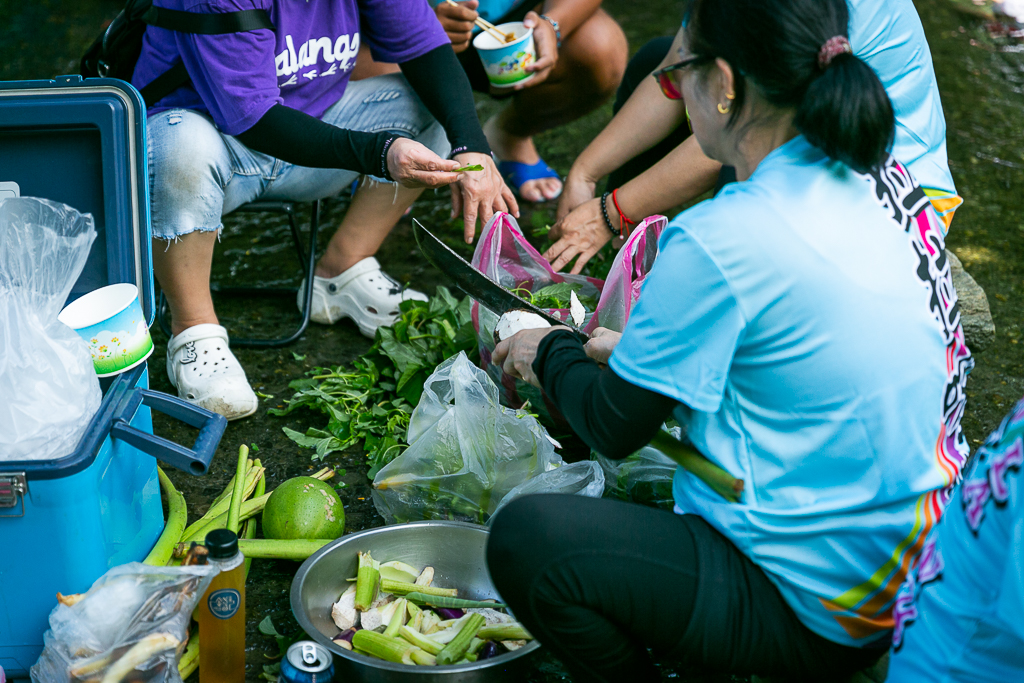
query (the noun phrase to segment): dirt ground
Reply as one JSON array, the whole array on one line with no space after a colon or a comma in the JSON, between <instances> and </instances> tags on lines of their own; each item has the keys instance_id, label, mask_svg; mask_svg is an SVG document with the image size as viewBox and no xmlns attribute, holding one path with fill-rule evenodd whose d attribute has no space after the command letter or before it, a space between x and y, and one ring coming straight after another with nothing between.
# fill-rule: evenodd
<instances>
[{"instance_id":1,"label":"dirt ground","mask_svg":"<svg viewBox=\"0 0 1024 683\"><path fill-rule=\"evenodd\" d=\"M1024 342L1021 338L1024 217L1015 205L1024 185L1021 114L1024 103L1024 56L989 36L984 20L957 11L956 0L917 0L932 50L946 114L950 165L964 203L953 224L948 244L988 294L997 331L995 342L975 354L977 365L968 384L969 399L964 424L970 443L976 447L1024 391ZM284 425L302 432L320 418L300 412L281 419L266 412L290 395L287 383L315 366L345 363L371 344L348 322L331 327L313 325L295 345L279 350L237 350L254 388L267 396L255 416L230 424L209 474L202 478L171 472L189 503L190 522L200 516L229 479L239 443L258 444L271 488L290 477L309 473L320 466L281 433ZM77 71L77 60L102 25L117 12L123 0L31 1L0 0L5 29L0 34L0 80L40 79ZM229 219L215 259L215 280L222 285L254 284L294 287L298 279L286 226L279 217L249 216ZM248 679L255 681L276 649L273 640L257 633L256 625L270 615L283 633L298 630L288 607L288 591L297 563L256 561L247 585ZM224 298L218 298L218 314L234 336L269 335L291 326L297 316L293 298ZM672 0L607 0L603 6L624 25L633 52L649 39L676 31L683 3ZM416 253L407 217L388 239L378 257L393 276L429 293L445 280ZM349 532L382 524L371 503L363 455L358 447L326 463L346 470L343 498ZM562 173L611 116L608 105L581 120L537 138L544 159ZM447 193L426 192L413 208L413 215L434 228L447 224ZM151 360L151 387L173 393L163 369L166 337L154 326L157 348ZM563 670L552 658L540 657L529 681L563 681ZM348 200L341 198L326 206L321 245L344 212ZM537 226L552 222L554 205L524 210L521 223ZM156 431L187 443L191 431L155 416ZM705 676L666 666L663 678L699 681L747 680ZM483 117L495 111L495 104L482 100L477 107Z\"/></svg>"}]
</instances>

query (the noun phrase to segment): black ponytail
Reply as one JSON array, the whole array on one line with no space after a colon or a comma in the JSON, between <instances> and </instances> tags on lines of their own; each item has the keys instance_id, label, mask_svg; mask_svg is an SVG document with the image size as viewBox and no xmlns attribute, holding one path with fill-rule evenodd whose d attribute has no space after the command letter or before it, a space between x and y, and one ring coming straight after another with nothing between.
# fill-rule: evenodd
<instances>
[{"instance_id":1,"label":"black ponytail","mask_svg":"<svg viewBox=\"0 0 1024 683\"><path fill-rule=\"evenodd\" d=\"M690 48L695 55L726 60L734 70L737 85L730 125L735 123L743 107L746 78L773 106L796 109L794 125L812 144L861 173L884 164L894 133L894 116L890 100L874 71L854 54L843 52L819 64L819 54L826 43L836 36L848 37L849 11L845 0L692 0L687 11L686 30Z\"/></svg>"},{"instance_id":2,"label":"black ponytail","mask_svg":"<svg viewBox=\"0 0 1024 683\"><path fill-rule=\"evenodd\" d=\"M833 158L842 161L860 173L879 167L885 159L893 137L894 116L890 101L878 77L868 65L854 55L846 53L836 56L821 75L811 81L797 110L794 124L811 143Z\"/></svg>"}]
</instances>

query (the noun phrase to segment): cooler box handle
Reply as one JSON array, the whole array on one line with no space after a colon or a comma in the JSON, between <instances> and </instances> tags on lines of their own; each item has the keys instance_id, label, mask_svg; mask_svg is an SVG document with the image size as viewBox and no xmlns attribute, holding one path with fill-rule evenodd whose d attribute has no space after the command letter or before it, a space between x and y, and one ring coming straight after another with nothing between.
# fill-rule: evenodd
<instances>
[{"instance_id":1,"label":"cooler box handle","mask_svg":"<svg viewBox=\"0 0 1024 683\"><path fill-rule=\"evenodd\" d=\"M146 389L136 388L122 404L113 419L110 431L111 437L119 439L150 455L192 475L204 475L207 471L227 425L225 417L189 403L177 397ZM142 431L129 424L141 404L145 405L200 430L192 450L164 438Z\"/></svg>"}]
</instances>

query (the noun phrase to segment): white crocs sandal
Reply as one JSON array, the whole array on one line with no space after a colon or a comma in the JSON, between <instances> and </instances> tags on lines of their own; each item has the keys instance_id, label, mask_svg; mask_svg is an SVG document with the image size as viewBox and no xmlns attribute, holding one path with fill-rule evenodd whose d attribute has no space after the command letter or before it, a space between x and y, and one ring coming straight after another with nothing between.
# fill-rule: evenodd
<instances>
[{"instance_id":1,"label":"white crocs sandal","mask_svg":"<svg viewBox=\"0 0 1024 683\"><path fill-rule=\"evenodd\" d=\"M170 339L167 346L167 371L170 382L177 390L180 397L196 405L224 416L229 420L236 420L253 414L258 406L258 399L248 382L244 371L230 350L228 334L223 326L212 324L201 324L188 328Z\"/></svg>"},{"instance_id":2,"label":"white crocs sandal","mask_svg":"<svg viewBox=\"0 0 1024 683\"><path fill-rule=\"evenodd\" d=\"M399 305L404 300L428 301L428 297L421 292L405 288L381 270L379 263L373 256L360 261L333 279L314 276L311 309L311 320L324 324L332 324L344 318L350 318L355 322L363 335L373 338L378 327L391 325L400 314ZM298 292L297 302L301 311L304 300L306 283L304 281Z\"/></svg>"}]
</instances>

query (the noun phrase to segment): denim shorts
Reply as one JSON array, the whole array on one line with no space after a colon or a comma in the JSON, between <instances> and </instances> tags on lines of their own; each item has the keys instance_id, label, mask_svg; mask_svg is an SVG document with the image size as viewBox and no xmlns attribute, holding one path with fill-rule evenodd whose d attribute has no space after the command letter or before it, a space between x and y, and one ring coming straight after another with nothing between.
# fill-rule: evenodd
<instances>
[{"instance_id":1,"label":"denim shorts","mask_svg":"<svg viewBox=\"0 0 1024 683\"><path fill-rule=\"evenodd\" d=\"M184 109L171 109L149 116L147 137L152 230L153 238L171 240L195 231L213 232L222 229L222 216L247 203L259 199L272 200L310 201L338 194L361 175L351 170L310 168L294 165L249 149L233 137L220 132L207 115ZM448 156L450 146L443 128L430 114L401 74L390 74L349 83L341 99L326 112L321 120L335 126L358 131L400 133L420 142L443 158Z\"/></svg>"}]
</instances>

